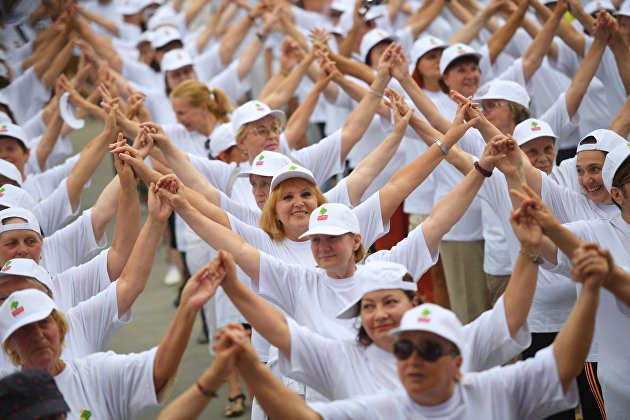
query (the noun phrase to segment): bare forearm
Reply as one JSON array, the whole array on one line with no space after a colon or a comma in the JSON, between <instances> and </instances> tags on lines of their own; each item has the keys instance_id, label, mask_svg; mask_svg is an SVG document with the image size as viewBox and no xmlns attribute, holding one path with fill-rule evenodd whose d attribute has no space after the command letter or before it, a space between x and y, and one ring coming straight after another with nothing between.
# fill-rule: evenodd
<instances>
[{"instance_id":1,"label":"bare forearm","mask_svg":"<svg viewBox=\"0 0 630 420\"><path fill-rule=\"evenodd\" d=\"M314 55L307 55L300 63L285 79L281 81L269 97L261 98L262 101L266 103L272 108L280 107L288 102L304 77L308 68L314 59Z\"/></svg>"},{"instance_id":2,"label":"bare forearm","mask_svg":"<svg viewBox=\"0 0 630 420\"><path fill-rule=\"evenodd\" d=\"M511 336L515 337L518 332L526 322L533 299L536 287L536 283L539 266L532 262L532 258L519 254L504 294L504 298L505 312L509 331ZM521 244L521 252L536 255L540 254L540 247L534 247L530 245Z\"/></svg>"},{"instance_id":3,"label":"bare forearm","mask_svg":"<svg viewBox=\"0 0 630 420\"><path fill-rule=\"evenodd\" d=\"M140 232L141 218L138 194L135 181L130 182L123 182L121 186L117 218L108 260L108 271L111 279L117 278L126 266ZM150 258L146 249L145 260Z\"/></svg>"},{"instance_id":4,"label":"bare forearm","mask_svg":"<svg viewBox=\"0 0 630 420\"><path fill-rule=\"evenodd\" d=\"M228 65L231 60L236 50L242 42L251 26L252 22L248 17L244 17L243 19L228 29L221 39L220 52L221 61L223 65Z\"/></svg>"},{"instance_id":5,"label":"bare forearm","mask_svg":"<svg viewBox=\"0 0 630 420\"><path fill-rule=\"evenodd\" d=\"M604 287L609 291L615 295L616 297L627 305L630 305L630 273L626 272L620 267L615 265L611 274L608 280L604 283Z\"/></svg>"},{"instance_id":6,"label":"bare forearm","mask_svg":"<svg viewBox=\"0 0 630 420\"><path fill-rule=\"evenodd\" d=\"M336 62L337 69L343 73L357 78L364 81L369 84L370 84L374 81L375 77L373 70L368 66L364 64L340 55L336 54L332 54L331 59Z\"/></svg>"},{"instance_id":7,"label":"bare forearm","mask_svg":"<svg viewBox=\"0 0 630 420\"><path fill-rule=\"evenodd\" d=\"M405 74L405 76L399 81L416 106L434 128L443 133L446 133L451 124L442 114L437 107L420 88L411 77L409 74Z\"/></svg>"},{"instance_id":8,"label":"bare forearm","mask_svg":"<svg viewBox=\"0 0 630 420\"><path fill-rule=\"evenodd\" d=\"M300 139L304 137L309 120L317 104L322 88L322 86L315 84L307 96L291 116L287 123L285 131L285 135L289 144L293 148L295 149Z\"/></svg>"},{"instance_id":9,"label":"bare forearm","mask_svg":"<svg viewBox=\"0 0 630 420\"><path fill-rule=\"evenodd\" d=\"M599 64L604 53L606 44L604 40L596 38L583 61L579 67L565 96L567 111L569 118L573 118L576 113L589 86L597 70Z\"/></svg>"},{"instance_id":10,"label":"bare forearm","mask_svg":"<svg viewBox=\"0 0 630 420\"><path fill-rule=\"evenodd\" d=\"M63 124L57 109L53 114L41 139L36 150L36 155L39 167L43 171L47 169L46 165L46 161L54 147L60 134L61 128ZM54 101L57 98L53 98Z\"/></svg>"},{"instance_id":11,"label":"bare forearm","mask_svg":"<svg viewBox=\"0 0 630 420\"><path fill-rule=\"evenodd\" d=\"M617 65L618 71L623 83L626 95L630 95L630 48L626 45L624 40L619 36L614 35L610 43L610 47L614 54Z\"/></svg>"},{"instance_id":12,"label":"bare forearm","mask_svg":"<svg viewBox=\"0 0 630 420\"><path fill-rule=\"evenodd\" d=\"M545 55L547 54L553 42L553 38L556 33L562 17L560 14L555 13L547 21L539 33L528 47L522 59L522 63L526 83L532 78L535 72L541 65Z\"/></svg>"}]
</instances>

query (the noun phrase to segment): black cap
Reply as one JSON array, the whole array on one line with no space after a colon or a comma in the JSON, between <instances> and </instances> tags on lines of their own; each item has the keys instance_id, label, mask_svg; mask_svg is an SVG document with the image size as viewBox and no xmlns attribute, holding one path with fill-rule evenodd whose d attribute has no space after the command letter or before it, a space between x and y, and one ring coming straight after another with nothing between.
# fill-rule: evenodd
<instances>
[{"instance_id":1,"label":"black cap","mask_svg":"<svg viewBox=\"0 0 630 420\"><path fill-rule=\"evenodd\" d=\"M54 379L50 374L42 370L31 369L25 372L18 372L0 380L0 419L29 419L54 414L70 412L69 407L58 388Z\"/></svg>"}]
</instances>

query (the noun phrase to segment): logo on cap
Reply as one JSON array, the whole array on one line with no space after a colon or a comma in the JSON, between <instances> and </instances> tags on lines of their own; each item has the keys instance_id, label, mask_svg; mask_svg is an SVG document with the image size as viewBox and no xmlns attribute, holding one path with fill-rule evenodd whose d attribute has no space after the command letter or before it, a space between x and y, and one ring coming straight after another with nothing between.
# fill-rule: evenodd
<instances>
[{"instance_id":1,"label":"logo on cap","mask_svg":"<svg viewBox=\"0 0 630 420\"><path fill-rule=\"evenodd\" d=\"M10 260L8 260L3 266L1 270L0 271L4 272L9 270L11 267L11 265L10 265L12 261Z\"/></svg>"},{"instance_id":2,"label":"logo on cap","mask_svg":"<svg viewBox=\"0 0 630 420\"><path fill-rule=\"evenodd\" d=\"M90 410L85 409L81 409L80 412L80 419L83 420L89 420L92 416L92 414Z\"/></svg>"},{"instance_id":3,"label":"logo on cap","mask_svg":"<svg viewBox=\"0 0 630 420\"><path fill-rule=\"evenodd\" d=\"M256 166L260 166L264 165L264 155L260 155L256 163Z\"/></svg>"},{"instance_id":4,"label":"logo on cap","mask_svg":"<svg viewBox=\"0 0 630 420\"><path fill-rule=\"evenodd\" d=\"M465 51L462 45L457 45L456 49L457 54L461 54L466 52Z\"/></svg>"},{"instance_id":5,"label":"logo on cap","mask_svg":"<svg viewBox=\"0 0 630 420\"><path fill-rule=\"evenodd\" d=\"M17 317L20 313L24 312L24 307L20 305L18 301L11 301L10 303L10 307L11 313L13 317Z\"/></svg>"},{"instance_id":6,"label":"logo on cap","mask_svg":"<svg viewBox=\"0 0 630 420\"><path fill-rule=\"evenodd\" d=\"M297 167L293 165L289 167L289 170L296 170L297 168Z\"/></svg>"},{"instance_id":7,"label":"logo on cap","mask_svg":"<svg viewBox=\"0 0 630 420\"><path fill-rule=\"evenodd\" d=\"M0 126L0 132L8 132L8 129L6 124L4 124Z\"/></svg>"},{"instance_id":8,"label":"logo on cap","mask_svg":"<svg viewBox=\"0 0 630 420\"><path fill-rule=\"evenodd\" d=\"M7 190L3 187L1 188L0 189L0 197L3 197L4 196L4 192Z\"/></svg>"},{"instance_id":9,"label":"logo on cap","mask_svg":"<svg viewBox=\"0 0 630 420\"><path fill-rule=\"evenodd\" d=\"M257 111L265 111L265 109L261 104L256 102L254 105Z\"/></svg>"},{"instance_id":10,"label":"logo on cap","mask_svg":"<svg viewBox=\"0 0 630 420\"><path fill-rule=\"evenodd\" d=\"M421 314L417 321L423 323L427 323L431 321L430 317L429 319L430 313L431 312L427 309L424 309Z\"/></svg>"},{"instance_id":11,"label":"logo on cap","mask_svg":"<svg viewBox=\"0 0 630 420\"><path fill-rule=\"evenodd\" d=\"M322 207L319 212L319 214L317 218L317 221L324 221L328 219L327 210L325 207Z\"/></svg>"},{"instance_id":12,"label":"logo on cap","mask_svg":"<svg viewBox=\"0 0 630 420\"><path fill-rule=\"evenodd\" d=\"M531 123L531 131L540 131L542 128L538 126L537 122L533 121Z\"/></svg>"},{"instance_id":13,"label":"logo on cap","mask_svg":"<svg viewBox=\"0 0 630 420\"><path fill-rule=\"evenodd\" d=\"M437 43L438 42L434 39L436 38L431 37L430 36L429 41L431 45L436 45Z\"/></svg>"}]
</instances>

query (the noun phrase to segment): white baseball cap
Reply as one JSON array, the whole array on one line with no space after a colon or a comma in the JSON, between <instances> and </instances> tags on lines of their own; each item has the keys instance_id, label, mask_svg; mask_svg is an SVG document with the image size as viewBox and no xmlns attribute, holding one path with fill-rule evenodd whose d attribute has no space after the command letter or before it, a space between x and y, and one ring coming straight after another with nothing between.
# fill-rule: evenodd
<instances>
[{"instance_id":1,"label":"white baseball cap","mask_svg":"<svg viewBox=\"0 0 630 420\"><path fill-rule=\"evenodd\" d=\"M387 6L385 5L377 5L370 7L362 19L366 22L386 16L387 12Z\"/></svg>"},{"instance_id":2,"label":"white baseball cap","mask_svg":"<svg viewBox=\"0 0 630 420\"><path fill-rule=\"evenodd\" d=\"M410 74L414 70L416 66L419 59L430 51L437 49L446 49L449 45L448 43L436 37L429 35L427 35L420 38L414 42L411 53L410 68Z\"/></svg>"},{"instance_id":3,"label":"white baseball cap","mask_svg":"<svg viewBox=\"0 0 630 420\"><path fill-rule=\"evenodd\" d=\"M160 66L163 72L169 71L173 71L187 66L191 66L194 64L189 54L183 49L174 49L164 54Z\"/></svg>"},{"instance_id":4,"label":"white baseball cap","mask_svg":"<svg viewBox=\"0 0 630 420\"><path fill-rule=\"evenodd\" d=\"M337 318L344 319L353 318L359 314L359 303L364 296L369 293L380 290L392 290L396 289L414 291L418 290L415 282L402 280L408 272L406 267L397 263L386 261L372 261L368 260L366 264L357 266L357 270L354 275L355 283L356 297L342 311L338 313Z\"/></svg>"},{"instance_id":5,"label":"white baseball cap","mask_svg":"<svg viewBox=\"0 0 630 420\"><path fill-rule=\"evenodd\" d=\"M120 13L123 15L133 15L141 12L146 7L144 1L140 0L123 0L119 6Z\"/></svg>"},{"instance_id":6,"label":"white baseball cap","mask_svg":"<svg viewBox=\"0 0 630 420\"><path fill-rule=\"evenodd\" d=\"M0 187L0 205L9 208L17 207L26 209L32 212L36 204L36 202L28 192L23 189L10 184L5 184Z\"/></svg>"},{"instance_id":7,"label":"white baseball cap","mask_svg":"<svg viewBox=\"0 0 630 420\"><path fill-rule=\"evenodd\" d=\"M295 178L299 178L304 179L311 182L316 185L316 181L311 171L301 166L294 163L291 163L281 168L273 177L270 187L270 191L272 191L282 182L288 179Z\"/></svg>"},{"instance_id":8,"label":"white baseball cap","mask_svg":"<svg viewBox=\"0 0 630 420\"><path fill-rule=\"evenodd\" d=\"M36 216L30 211L23 208L13 207L0 211L0 233L16 230L31 230L41 235L41 230ZM25 220L25 222L8 224L4 224L4 221L11 218L20 218Z\"/></svg>"},{"instance_id":9,"label":"white baseball cap","mask_svg":"<svg viewBox=\"0 0 630 420\"><path fill-rule=\"evenodd\" d=\"M137 38L136 45L137 46L144 42L149 42L150 44L153 38L153 32L149 30L148 30L146 31L145 31Z\"/></svg>"},{"instance_id":10,"label":"white baseball cap","mask_svg":"<svg viewBox=\"0 0 630 420\"><path fill-rule=\"evenodd\" d=\"M12 123L12 121L10 117L4 112L0 111L0 123Z\"/></svg>"},{"instance_id":11,"label":"white baseball cap","mask_svg":"<svg viewBox=\"0 0 630 420\"><path fill-rule=\"evenodd\" d=\"M602 177L604 185L608 192L610 193L612 186L614 176L619 169L630 157L630 142L625 142L619 145L609 152L606 156L602 171Z\"/></svg>"},{"instance_id":12,"label":"white baseball cap","mask_svg":"<svg viewBox=\"0 0 630 420\"><path fill-rule=\"evenodd\" d=\"M269 151L263 151L254 158L252 165L249 170L240 172L237 176L242 177L253 175L272 177L283 168L292 163L292 161L285 155L277 152Z\"/></svg>"},{"instance_id":13,"label":"white baseball cap","mask_svg":"<svg viewBox=\"0 0 630 420\"><path fill-rule=\"evenodd\" d=\"M41 266L31 259L25 258L16 258L9 260L4 264L0 270L0 284L4 283L8 280L10 276L20 276L33 278L48 287L51 282L51 275Z\"/></svg>"},{"instance_id":14,"label":"white baseball cap","mask_svg":"<svg viewBox=\"0 0 630 420\"><path fill-rule=\"evenodd\" d=\"M213 131L210 137L210 146L212 157L216 158L219 154L227 150L231 147L236 146L233 128L231 123L223 123Z\"/></svg>"},{"instance_id":15,"label":"white baseball cap","mask_svg":"<svg viewBox=\"0 0 630 420\"><path fill-rule=\"evenodd\" d=\"M15 139L21 142L24 147L27 147L28 137L25 131L18 125L10 123L0 123L0 137L10 137Z\"/></svg>"},{"instance_id":16,"label":"white baseball cap","mask_svg":"<svg viewBox=\"0 0 630 420\"><path fill-rule=\"evenodd\" d=\"M308 231L301 235L299 239L307 238L313 235L322 234L336 236L342 235L348 233L360 234L360 225L357 217L351 209L344 205L339 203L326 203L314 210L309 217L309 227Z\"/></svg>"},{"instance_id":17,"label":"white baseball cap","mask_svg":"<svg viewBox=\"0 0 630 420\"><path fill-rule=\"evenodd\" d=\"M34 289L26 289L12 293L4 302L0 307L0 323L1 339L3 343L18 329L24 326L47 318L58 307L50 297L41 291Z\"/></svg>"},{"instance_id":18,"label":"white baseball cap","mask_svg":"<svg viewBox=\"0 0 630 420\"><path fill-rule=\"evenodd\" d=\"M453 312L435 304L425 303L407 311L403 316L399 327L391 330L389 334L394 337L403 332L410 331L425 331L430 332L451 341L461 352L465 341L463 327L457 316Z\"/></svg>"},{"instance_id":19,"label":"white baseball cap","mask_svg":"<svg viewBox=\"0 0 630 420\"><path fill-rule=\"evenodd\" d=\"M360 54L362 61L367 63L368 56L371 49L379 43L385 41L389 41L394 42L399 38L395 35L393 35L379 28L375 28L366 33L363 37L360 44Z\"/></svg>"},{"instance_id":20,"label":"white baseball cap","mask_svg":"<svg viewBox=\"0 0 630 420\"><path fill-rule=\"evenodd\" d=\"M1 175L11 180L16 182L18 185L22 186L22 177L19 171L15 165L10 162L0 158L0 175Z\"/></svg>"},{"instance_id":21,"label":"white baseball cap","mask_svg":"<svg viewBox=\"0 0 630 420\"><path fill-rule=\"evenodd\" d=\"M161 7L151 16L147 22L147 29L152 32L160 27L166 27L168 26L177 29L179 29L177 21L171 7Z\"/></svg>"},{"instance_id":22,"label":"white baseball cap","mask_svg":"<svg viewBox=\"0 0 630 420\"><path fill-rule=\"evenodd\" d=\"M232 115L232 122L235 134L237 133L240 127L245 124L262 119L268 115L271 115L281 120L285 117L285 113L281 110L271 110L267 104L257 100L253 100L247 102L236 109Z\"/></svg>"},{"instance_id":23,"label":"white baseball cap","mask_svg":"<svg viewBox=\"0 0 630 420\"><path fill-rule=\"evenodd\" d=\"M346 12L352 12L354 7L353 2L350 2L342 0L333 0L329 6L329 10L330 9L338 11L345 13Z\"/></svg>"},{"instance_id":24,"label":"white baseball cap","mask_svg":"<svg viewBox=\"0 0 630 420\"><path fill-rule=\"evenodd\" d=\"M625 139L613 131L606 129L598 129L591 132L582 139L578 144L576 154L583 151L594 150L605 152L610 152L619 145L625 143ZM590 139L586 142L584 141L591 137L594 138L596 142L591 144Z\"/></svg>"},{"instance_id":25,"label":"white baseball cap","mask_svg":"<svg viewBox=\"0 0 630 420\"><path fill-rule=\"evenodd\" d=\"M534 118L530 118L518 124L515 128L512 136L517 142L518 146L521 146L534 139L547 136L556 139L558 138L553 131L550 125L546 122L542 120Z\"/></svg>"},{"instance_id":26,"label":"white baseball cap","mask_svg":"<svg viewBox=\"0 0 630 420\"><path fill-rule=\"evenodd\" d=\"M592 1L584 5L584 10L587 14L592 15L601 10L605 10L613 14L616 10L616 8L609 0L595 0L597 1Z\"/></svg>"},{"instance_id":27,"label":"white baseball cap","mask_svg":"<svg viewBox=\"0 0 630 420\"><path fill-rule=\"evenodd\" d=\"M525 88L516 82L507 80L494 80L480 87L476 93L474 100L479 101L491 99L494 100L504 100L516 103L526 108L529 108L530 98Z\"/></svg>"},{"instance_id":28,"label":"white baseball cap","mask_svg":"<svg viewBox=\"0 0 630 420\"><path fill-rule=\"evenodd\" d=\"M162 47L173 41L179 40L180 41L182 40L182 36L178 29L171 27L158 27L153 33L153 38L151 42L152 49L156 49Z\"/></svg>"},{"instance_id":29,"label":"white baseball cap","mask_svg":"<svg viewBox=\"0 0 630 420\"><path fill-rule=\"evenodd\" d=\"M446 48L441 56L439 68L440 68L440 74L443 75L452 62L460 58L465 57L475 57L478 61L481 57L481 54L477 52L471 47L465 44L461 43L456 43Z\"/></svg>"}]
</instances>

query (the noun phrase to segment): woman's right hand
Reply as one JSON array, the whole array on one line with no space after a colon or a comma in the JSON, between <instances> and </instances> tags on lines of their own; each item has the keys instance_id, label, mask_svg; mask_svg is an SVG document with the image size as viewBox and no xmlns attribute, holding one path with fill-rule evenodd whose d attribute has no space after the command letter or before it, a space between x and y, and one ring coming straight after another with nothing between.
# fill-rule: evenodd
<instances>
[{"instance_id":1,"label":"woman's right hand","mask_svg":"<svg viewBox=\"0 0 630 420\"><path fill-rule=\"evenodd\" d=\"M251 343L249 335L245 330L241 324L232 323L221 329L215 336L217 343L213 348L218 357L220 353L224 354L226 359L230 360L230 355L234 355L234 360L239 369L245 369L249 366L260 364L258 357Z\"/></svg>"},{"instance_id":2,"label":"woman's right hand","mask_svg":"<svg viewBox=\"0 0 630 420\"><path fill-rule=\"evenodd\" d=\"M512 197L521 203L520 210L522 214L532 216L542 228L544 234L548 236L557 228L561 226L560 222L542 200L530 187L522 183L522 187L526 194L526 195L519 192L513 189L509 191Z\"/></svg>"},{"instance_id":3,"label":"woman's right hand","mask_svg":"<svg viewBox=\"0 0 630 420\"><path fill-rule=\"evenodd\" d=\"M190 205L185 194L185 185L173 174L168 174L159 179L155 188L155 192L172 206L176 211L180 211Z\"/></svg>"}]
</instances>

